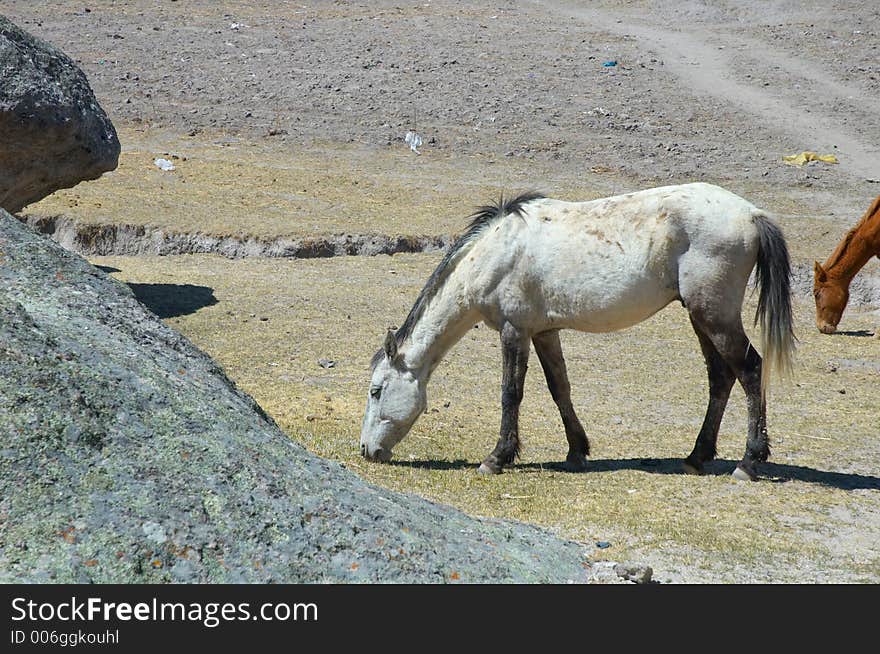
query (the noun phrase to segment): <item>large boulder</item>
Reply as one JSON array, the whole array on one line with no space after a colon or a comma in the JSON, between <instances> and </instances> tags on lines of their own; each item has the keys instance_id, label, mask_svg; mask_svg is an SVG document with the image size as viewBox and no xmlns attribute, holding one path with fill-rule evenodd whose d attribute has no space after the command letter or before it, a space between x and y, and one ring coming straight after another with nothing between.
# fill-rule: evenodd
<instances>
[{"instance_id":1,"label":"large boulder","mask_svg":"<svg viewBox=\"0 0 880 654\"><path fill-rule=\"evenodd\" d=\"M628 569L589 564L583 547L526 524L471 518L457 510L369 485L339 464L319 458L288 438L248 395L240 392L209 357L139 304L130 289L0 210L0 582L446 582L553 582L634 579Z\"/></svg>"},{"instance_id":2,"label":"large boulder","mask_svg":"<svg viewBox=\"0 0 880 654\"><path fill-rule=\"evenodd\" d=\"M0 206L11 212L16 212L58 189L70 187L84 180L94 179L117 166L120 146L114 127L97 101L84 74L69 57L55 47L30 35L0 14Z\"/></svg>"}]
</instances>

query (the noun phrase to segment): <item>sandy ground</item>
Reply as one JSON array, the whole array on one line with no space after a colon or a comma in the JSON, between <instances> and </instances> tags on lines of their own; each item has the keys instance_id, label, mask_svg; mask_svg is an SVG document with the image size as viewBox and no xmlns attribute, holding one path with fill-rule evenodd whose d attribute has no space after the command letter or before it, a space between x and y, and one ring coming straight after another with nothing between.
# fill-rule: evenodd
<instances>
[{"instance_id":1,"label":"sandy ground","mask_svg":"<svg viewBox=\"0 0 880 654\"><path fill-rule=\"evenodd\" d=\"M688 450L704 408L704 371L690 329L675 314L607 339L571 335L570 366L609 366L579 380L579 400L597 432L623 436L597 449L598 471L590 480L541 468L561 458L561 437L539 375L532 375L527 397L535 396L523 468L492 481L475 481L470 470L490 445L497 418L497 351L490 333L460 347L444 378L452 391L435 408L461 412L448 420L423 421L405 453L426 466L363 467L368 478L480 512L539 522L579 540L608 540L655 565L658 578L673 581L880 581L880 487L876 393L880 345L868 336L878 327L880 265L875 259L862 271L842 327L850 335L819 337L811 323L810 273L880 191L880 9L875 2L370 2L10 2L3 9L13 21L76 57L122 136L121 168L98 181L56 194L26 211L89 222L146 224L172 231L273 236L339 233L444 234L456 231L471 208L505 191L533 188L568 199L586 199L662 184L701 180L721 184L773 212L786 233L795 265L802 378L776 393L770 423L783 426L768 477L788 481L733 488L722 474L696 480L666 473ZM129 282L164 285L168 319L218 359L293 435L321 453L361 467L353 453L366 378L361 364L374 352L384 328L401 321L437 255L427 254L317 262L231 262L201 257L103 261ZM739 458L744 407L735 399L722 431L723 461ZM671 348L688 362L682 387L670 392L663 383L662 355ZM219 302L177 305L166 293L189 285L214 291ZM807 150L836 155L841 163L788 167L781 157ZM263 340L248 340L230 325L250 329L286 325ZM644 366L658 385L644 396L633 391ZM318 356L352 362L351 368L313 369ZM176 154L174 173L158 172L151 160ZM419 156L403 142L408 130L422 136ZM302 359L284 353L284 343L305 343ZM480 361L476 380L464 361ZM633 337L641 352L633 363Z\"/></svg>"}]
</instances>

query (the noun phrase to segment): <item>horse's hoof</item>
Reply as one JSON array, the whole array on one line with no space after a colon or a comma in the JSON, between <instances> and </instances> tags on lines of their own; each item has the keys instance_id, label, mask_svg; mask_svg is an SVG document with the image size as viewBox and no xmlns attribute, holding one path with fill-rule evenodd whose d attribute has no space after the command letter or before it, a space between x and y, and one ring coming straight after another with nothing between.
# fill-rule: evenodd
<instances>
[{"instance_id":1,"label":"horse's hoof","mask_svg":"<svg viewBox=\"0 0 880 654\"><path fill-rule=\"evenodd\" d=\"M694 475L703 475L704 473L702 466L697 466L690 462L685 460L682 466L685 474Z\"/></svg>"},{"instance_id":2,"label":"horse's hoof","mask_svg":"<svg viewBox=\"0 0 880 654\"><path fill-rule=\"evenodd\" d=\"M479 465L478 472L479 474L488 475L499 474L503 471L499 467L498 469L494 469L490 466L484 462Z\"/></svg>"},{"instance_id":3,"label":"horse's hoof","mask_svg":"<svg viewBox=\"0 0 880 654\"><path fill-rule=\"evenodd\" d=\"M739 481L757 481L758 477L739 466L737 466L733 472L732 475L733 478Z\"/></svg>"},{"instance_id":4,"label":"horse's hoof","mask_svg":"<svg viewBox=\"0 0 880 654\"><path fill-rule=\"evenodd\" d=\"M577 473L586 471L587 467L587 458L581 455L581 456L567 458L563 465L563 470L567 472Z\"/></svg>"}]
</instances>

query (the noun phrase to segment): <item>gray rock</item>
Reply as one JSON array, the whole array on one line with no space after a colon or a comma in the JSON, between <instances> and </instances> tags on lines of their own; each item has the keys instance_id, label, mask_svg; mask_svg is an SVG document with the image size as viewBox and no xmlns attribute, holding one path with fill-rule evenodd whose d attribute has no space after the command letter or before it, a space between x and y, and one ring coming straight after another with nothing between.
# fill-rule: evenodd
<instances>
[{"instance_id":1,"label":"gray rock","mask_svg":"<svg viewBox=\"0 0 880 654\"><path fill-rule=\"evenodd\" d=\"M142 526L142 531L147 538L152 541L159 544L164 543L167 539L166 533L160 524L153 522L145 522Z\"/></svg>"},{"instance_id":2,"label":"gray rock","mask_svg":"<svg viewBox=\"0 0 880 654\"><path fill-rule=\"evenodd\" d=\"M34 37L0 15L0 150L0 207L16 212L58 189L70 187L84 180L94 179L117 166L120 146L114 127L97 101L84 74L69 57L53 46Z\"/></svg>"},{"instance_id":3,"label":"gray rock","mask_svg":"<svg viewBox=\"0 0 880 654\"><path fill-rule=\"evenodd\" d=\"M653 569L649 566L641 564L622 564L618 563L614 565L614 572L620 577L626 580L639 584L646 584L651 582L653 573Z\"/></svg>"},{"instance_id":4,"label":"gray rock","mask_svg":"<svg viewBox=\"0 0 880 654\"><path fill-rule=\"evenodd\" d=\"M285 435L251 398L237 389L215 362L145 309L126 287L0 210L0 473L0 582L447 582L596 582L583 546L521 523L471 518L455 509L370 485L340 465L313 455Z\"/></svg>"}]
</instances>

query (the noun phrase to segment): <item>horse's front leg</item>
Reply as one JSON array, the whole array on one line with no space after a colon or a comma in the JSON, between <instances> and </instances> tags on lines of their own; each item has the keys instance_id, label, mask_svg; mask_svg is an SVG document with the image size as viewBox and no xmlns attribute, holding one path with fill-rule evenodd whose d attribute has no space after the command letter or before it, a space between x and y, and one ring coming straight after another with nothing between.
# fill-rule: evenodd
<instances>
[{"instance_id":1,"label":"horse's front leg","mask_svg":"<svg viewBox=\"0 0 880 654\"><path fill-rule=\"evenodd\" d=\"M500 435L497 445L480 465L479 472L486 474L497 474L502 472L503 466L511 462L518 455L520 447L518 429L519 408L523 397L523 390L529 354L529 335L506 322L501 330L501 337L503 365L501 401L502 405L502 415Z\"/></svg>"},{"instance_id":2,"label":"horse's front leg","mask_svg":"<svg viewBox=\"0 0 880 654\"><path fill-rule=\"evenodd\" d=\"M583 427L576 414L571 401L571 391L558 330L552 330L535 335L532 340L537 354L544 371L549 390L559 410L564 426L569 446L569 451L564 466L567 471L578 472L586 470L586 457L589 453L589 443Z\"/></svg>"}]
</instances>

